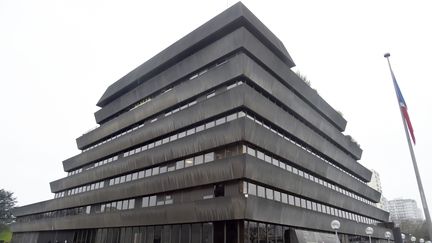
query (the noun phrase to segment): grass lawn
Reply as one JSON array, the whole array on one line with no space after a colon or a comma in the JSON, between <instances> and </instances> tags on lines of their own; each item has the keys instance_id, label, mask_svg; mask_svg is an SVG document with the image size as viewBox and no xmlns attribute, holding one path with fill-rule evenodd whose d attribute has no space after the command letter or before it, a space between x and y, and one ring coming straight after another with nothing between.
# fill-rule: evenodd
<instances>
[{"instance_id":1,"label":"grass lawn","mask_svg":"<svg viewBox=\"0 0 432 243\"><path fill-rule=\"evenodd\" d=\"M0 240L3 240L5 242L10 242L12 237L12 233L8 228L0 232Z\"/></svg>"}]
</instances>

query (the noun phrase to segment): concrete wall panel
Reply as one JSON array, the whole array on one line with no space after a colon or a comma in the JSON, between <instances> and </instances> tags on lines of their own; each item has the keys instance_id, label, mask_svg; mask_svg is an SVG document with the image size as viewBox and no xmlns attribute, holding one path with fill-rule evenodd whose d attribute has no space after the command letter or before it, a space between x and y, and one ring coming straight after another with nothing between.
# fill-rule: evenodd
<instances>
[{"instance_id":1,"label":"concrete wall panel","mask_svg":"<svg viewBox=\"0 0 432 243\"><path fill-rule=\"evenodd\" d=\"M250 197L247 201L245 217L248 219L252 219L258 221L269 222L286 225L290 225L295 227L315 229L330 232L334 232L330 226L331 221L336 218L333 216L324 214L276 202L256 197ZM347 234L360 235L366 236L365 231L366 227L370 226L370 225L339 218L337 218L341 223L341 227L338 232ZM383 239L385 231L388 231L389 229L377 226L373 226L374 230L372 237Z\"/></svg>"},{"instance_id":2,"label":"concrete wall panel","mask_svg":"<svg viewBox=\"0 0 432 243\"><path fill-rule=\"evenodd\" d=\"M383 221L388 221L389 213L378 208L365 203L328 188L287 171L282 170L277 167L267 163L264 163L256 158L246 154L245 177L269 186L293 193L298 195L343 209Z\"/></svg>"},{"instance_id":3,"label":"concrete wall panel","mask_svg":"<svg viewBox=\"0 0 432 243\"><path fill-rule=\"evenodd\" d=\"M257 53L259 48L266 48L253 35L244 28L240 28L224 38L222 42L217 46L217 50L224 54L233 52L240 49L244 50L256 60L273 74L277 71L279 73L278 78L288 86L292 88L292 83L299 82L305 83L301 80L294 79L296 76L285 75L286 77L290 77L290 80L281 80L281 76L284 76L284 71L285 72L290 71L287 67L280 66L276 71L269 69L268 63L277 61L275 56L269 51L264 49ZM112 107L105 113L112 114L131 105L133 100L139 100L138 97L142 98L153 92L159 82L165 83L170 82L174 82L180 78L184 73L191 72L198 66L191 58L192 61L186 62L186 64L181 68L182 72L176 68L172 70L168 70L166 73L162 73L160 78L156 78L149 83L147 88L143 83L142 87L138 87L136 91L131 91L131 93L126 95L123 101L118 101L119 104L115 105L117 108ZM78 138L77 141L78 147L81 148L98 140L114 132L124 128L138 121L127 122L129 117L139 112L135 111L128 114L123 114L113 120L109 121L102 126ZM330 115L326 113L333 113L323 108L317 112L328 120ZM221 80L227 77L223 75L215 79ZM300 95L304 99L307 104L312 105L305 97ZM318 104L310 106L317 109ZM125 125L118 124L120 119ZM218 58L222 54L218 54L214 59ZM338 124L338 130L343 124ZM198 56L197 59L202 59L202 56ZM297 91L295 91L296 95L299 95ZM160 109L156 109L154 111L160 111ZM335 121L330 121L334 125ZM188 70L186 72L182 69Z\"/></svg>"},{"instance_id":4,"label":"concrete wall panel","mask_svg":"<svg viewBox=\"0 0 432 243\"><path fill-rule=\"evenodd\" d=\"M46 219L35 222L13 224L10 229L14 232L42 231L53 230L61 230L87 228L121 227L134 226L139 226L165 224L187 223L213 221L239 219L243 218L243 214L245 206L245 199L241 196L235 197L223 197L180 204L167 205L159 207L154 207L100 214L71 216L54 219Z\"/></svg>"},{"instance_id":5,"label":"concrete wall panel","mask_svg":"<svg viewBox=\"0 0 432 243\"><path fill-rule=\"evenodd\" d=\"M103 106L125 92L125 90L129 90L141 82L149 77L182 59L223 36L235 29L243 26L251 30L265 44L268 49L272 50L276 55L280 59L290 67L295 66L287 51L280 40L265 26L241 3L238 3L212 19L184 37L129 73L118 81L108 87L98 103L99 106Z\"/></svg>"}]
</instances>

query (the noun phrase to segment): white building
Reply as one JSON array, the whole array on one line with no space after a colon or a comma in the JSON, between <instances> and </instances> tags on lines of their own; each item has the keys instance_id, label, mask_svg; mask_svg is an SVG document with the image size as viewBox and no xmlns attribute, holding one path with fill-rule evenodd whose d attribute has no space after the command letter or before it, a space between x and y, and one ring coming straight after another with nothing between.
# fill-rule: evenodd
<instances>
[{"instance_id":1,"label":"white building","mask_svg":"<svg viewBox=\"0 0 432 243\"><path fill-rule=\"evenodd\" d=\"M371 181L368 183L366 184L372 188L380 192L381 193L381 197L380 202L375 204L377 207L387 211L389 211L387 207L387 203L388 201L383 195L381 183L380 178L380 176L378 172L372 169L370 169L372 173Z\"/></svg>"},{"instance_id":2,"label":"white building","mask_svg":"<svg viewBox=\"0 0 432 243\"><path fill-rule=\"evenodd\" d=\"M389 200L388 203L388 209L390 213L390 220L396 223L400 223L403 220L423 220L422 213L421 215L421 211L417 206L417 204L415 200L411 199L395 199L393 200Z\"/></svg>"}]
</instances>

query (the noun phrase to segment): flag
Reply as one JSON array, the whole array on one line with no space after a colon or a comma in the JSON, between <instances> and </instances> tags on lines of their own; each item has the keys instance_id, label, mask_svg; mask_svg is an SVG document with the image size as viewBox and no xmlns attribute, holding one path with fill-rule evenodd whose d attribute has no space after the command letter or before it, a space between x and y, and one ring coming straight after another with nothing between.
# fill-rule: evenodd
<instances>
[{"instance_id":1,"label":"flag","mask_svg":"<svg viewBox=\"0 0 432 243\"><path fill-rule=\"evenodd\" d=\"M416 142L412 125L410 119L409 114L408 116L407 106L397 82L392 70L391 69L391 73L395 89L399 105L400 108L404 118L405 122L408 127L413 143L416 144Z\"/></svg>"}]
</instances>

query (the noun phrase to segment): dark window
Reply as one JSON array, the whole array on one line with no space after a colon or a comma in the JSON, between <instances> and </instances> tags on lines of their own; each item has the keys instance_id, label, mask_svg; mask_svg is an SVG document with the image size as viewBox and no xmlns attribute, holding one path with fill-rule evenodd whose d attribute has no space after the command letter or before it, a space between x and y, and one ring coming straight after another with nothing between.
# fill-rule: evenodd
<instances>
[{"instance_id":1,"label":"dark window","mask_svg":"<svg viewBox=\"0 0 432 243\"><path fill-rule=\"evenodd\" d=\"M257 243L258 241L258 226L256 222L249 222L249 235L250 243Z\"/></svg>"},{"instance_id":2,"label":"dark window","mask_svg":"<svg viewBox=\"0 0 432 243\"><path fill-rule=\"evenodd\" d=\"M214 197L223 197L224 195L224 185L220 184L216 185L215 184L214 191Z\"/></svg>"},{"instance_id":3,"label":"dark window","mask_svg":"<svg viewBox=\"0 0 432 243\"><path fill-rule=\"evenodd\" d=\"M185 224L181 225L181 242L189 243L190 239L190 224Z\"/></svg>"},{"instance_id":4,"label":"dark window","mask_svg":"<svg viewBox=\"0 0 432 243\"><path fill-rule=\"evenodd\" d=\"M162 242L165 243L170 243L171 241L171 225L165 225L163 228L163 235Z\"/></svg>"},{"instance_id":5,"label":"dark window","mask_svg":"<svg viewBox=\"0 0 432 243\"><path fill-rule=\"evenodd\" d=\"M202 242L205 243L213 243L213 224L211 223L205 223L203 224L202 233ZM176 242L171 242L174 243Z\"/></svg>"},{"instance_id":6,"label":"dark window","mask_svg":"<svg viewBox=\"0 0 432 243\"><path fill-rule=\"evenodd\" d=\"M122 238L123 238L125 243L133 242L132 241L132 228L130 227L126 227L124 231L122 231ZM87 241L90 242L92 241Z\"/></svg>"},{"instance_id":7,"label":"dark window","mask_svg":"<svg viewBox=\"0 0 432 243\"><path fill-rule=\"evenodd\" d=\"M271 224L267 224L267 238L269 243L274 243L275 241L275 225Z\"/></svg>"},{"instance_id":8,"label":"dark window","mask_svg":"<svg viewBox=\"0 0 432 243\"><path fill-rule=\"evenodd\" d=\"M111 239L112 239L112 242L119 242L120 236L120 228L114 228L113 231L113 235Z\"/></svg>"},{"instance_id":9,"label":"dark window","mask_svg":"<svg viewBox=\"0 0 432 243\"><path fill-rule=\"evenodd\" d=\"M180 232L181 228L180 225L174 225L172 226L171 235L171 243L180 243Z\"/></svg>"},{"instance_id":10,"label":"dark window","mask_svg":"<svg viewBox=\"0 0 432 243\"><path fill-rule=\"evenodd\" d=\"M218 222L214 222L214 242L216 243L221 242L225 242L225 223L224 221L220 222L220 221Z\"/></svg>"},{"instance_id":11,"label":"dark window","mask_svg":"<svg viewBox=\"0 0 432 243\"><path fill-rule=\"evenodd\" d=\"M278 243L283 243L283 230L282 226L276 225L275 228L275 241L273 242Z\"/></svg>"},{"instance_id":12,"label":"dark window","mask_svg":"<svg viewBox=\"0 0 432 243\"><path fill-rule=\"evenodd\" d=\"M161 243L162 235L162 226L155 226L154 231L154 240L151 242L156 243Z\"/></svg>"},{"instance_id":13,"label":"dark window","mask_svg":"<svg viewBox=\"0 0 432 243\"><path fill-rule=\"evenodd\" d=\"M191 243L201 243L201 238L202 240L201 233L201 224L192 224L191 231Z\"/></svg>"},{"instance_id":14,"label":"dark window","mask_svg":"<svg viewBox=\"0 0 432 243\"><path fill-rule=\"evenodd\" d=\"M227 222L226 223L226 242L237 242L238 229L238 225L237 221L229 221Z\"/></svg>"},{"instance_id":15,"label":"dark window","mask_svg":"<svg viewBox=\"0 0 432 243\"><path fill-rule=\"evenodd\" d=\"M260 223L258 223L258 238L259 238L258 242L261 243L266 243L267 241L266 242L267 237L267 233L266 224Z\"/></svg>"},{"instance_id":16,"label":"dark window","mask_svg":"<svg viewBox=\"0 0 432 243\"><path fill-rule=\"evenodd\" d=\"M165 197L164 195L161 195L157 196L156 204L157 206L164 205L165 203Z\"/></svg>"},{"instance_id":17,"label":"dark window","mask_svg":"<svg viewBox=\"0 0 432 243\"><path fill-rule=\"evenodd\" d=\"M285 243L289 243L291 242L290 239L290 229L284 226L283 228L284 240Z\"/></svg>"},{"instance_id":18,"label":"dark window","mask_svg":"<svg viewBox=\"0 0 432 243\"><path fill-rule=\"evenodd\" d=\"M244 223L243 226L244 227L243 230L243 240L244 238L243 242L246 243L250 243L249 230L249 222L247 221L242 222Z\"/></svg>"},{"instance_id":19,"label":"dark window","mask_svg":"<svg viewBox=\"0 0 432 243\"><path fill-rule=\"evenodd\" d=\"M153 242L154 238L154 227L152 226L148 227L147 226L147 231L146 238L147 238L146 242Z\"/></svg>"}]
</instances>

